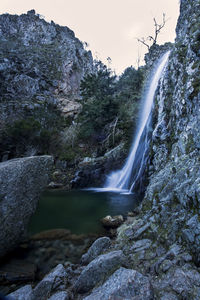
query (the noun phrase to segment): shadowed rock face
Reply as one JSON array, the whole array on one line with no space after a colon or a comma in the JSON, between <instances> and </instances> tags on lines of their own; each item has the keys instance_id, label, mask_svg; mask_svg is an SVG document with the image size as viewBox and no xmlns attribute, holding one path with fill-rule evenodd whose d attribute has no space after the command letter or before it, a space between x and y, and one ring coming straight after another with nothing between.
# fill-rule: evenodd
<instances>
[{"instance_id":1,"label":"shadowed rock face","mask_svg":"<svg viewBox=\"0 0 200 300\"><path fill-rule=\"evenodd\" d=\"M35 212L41 191L47 186L49 174L54 159L50 156L35 156L11 160L6 162L0 163L0 256L4 255L18 245L18 243L22 241L26 234L27 226L30 218L33 214Z\"/></svg>"}]
</instances>

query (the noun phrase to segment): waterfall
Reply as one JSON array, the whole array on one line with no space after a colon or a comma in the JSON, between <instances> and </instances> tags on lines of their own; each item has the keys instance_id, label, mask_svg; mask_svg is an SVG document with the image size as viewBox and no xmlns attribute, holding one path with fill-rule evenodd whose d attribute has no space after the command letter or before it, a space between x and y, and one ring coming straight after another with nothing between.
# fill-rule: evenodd
<instances>
[{"instance_id":1,"label":"waterfall","mask_svg":"<svg viewBox=\"0 0 200 300\"><path fill-rule=\"evenodd\" d=\"M122 169L111 173L108 177L105 185L103 189L110 191L116 191L124 193L131 193L136 186L141 182L144 171L147 164L148 157L149 141L149 135L151 123L152 110L155 93L159 83L159 81L167 65L168 60L170 52L169 50L161 57L153 71L150 77L149 85L147 90L145 94L144 94L138 127L136 133L131 149L130 153L127 159L125 164Z\"/></svg>"}]
</instances>

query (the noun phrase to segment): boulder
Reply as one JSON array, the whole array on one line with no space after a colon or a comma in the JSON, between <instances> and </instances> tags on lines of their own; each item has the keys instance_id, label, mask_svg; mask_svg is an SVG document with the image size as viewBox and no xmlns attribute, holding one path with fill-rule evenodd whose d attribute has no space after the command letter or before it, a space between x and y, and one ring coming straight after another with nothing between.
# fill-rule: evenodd
<instances>
[{"instance_id":1,"label":"boulder","mask_svg":"<svg viewBox=\"0 0 200 300\"><path fill-rule=\"evenodd\" d=\"M27 285L25 286L20 288L14 292L8 295L8 299L11 300L33 300L33 291L31 285Z\"/></svg>"},{"instance_id":2,"label":"boulder","mask_svg":"<svg viewBox=\"0 0 200 300\"><path fill-rule=\"evenodd\" d=\"M29 221L36 209L41 191L47 186L49 174L53 163L53 158L50 156L34 156L30 157L9 160L0 164L0 256L4 255L8 252L13 249L25 238Z\"/></svg>"},{"instance_id":3,"label":"boulder","mask_svg":"<svg viewBox=\"0 0 200 300\"><path fill-rule=\"evenodd\" d=\"M88 266L84 268L74 285L74 288L77 292L82 293L86 292L93 288L97 284L102 281L111 274L117 269L125 263L125 257L122 251L118 250L119 251L113 251L109 253L105 254L99 256L91 262Z\"/></svg>"},{"instance_id":4,"label":"boulder","mask_svg":"<svg viewBox=\"0 0 200 300\"><path fill-rule=\"evenodd\" d=\"M153 294L151 286L148 278L135 270L127 269L121 267L121 268L116 271L103 285L96 289L88 296L82 300L90 300L119 299L135 299L148 300L153 299Z\"/></svg>"},{"instance_id":5,"label":"boulder","mask_svg":"<svg viewBox=\"0 0 200 300\"><path fill-rule=\"evenodd\" d=\"M81 261L82 264L87 264L91 262L94 259L105 251L110 247L111 243L111 242L110 238L106 237L102 237L98 239L92 244L87 253L82 256Z\"/></svg>"},{"instance_id":6,"label":"boulder","mask_svg":"<svg viewBox=\"0 0 200 300\"><path fill-rule=\"evenodd\" d=\"M106 228L108 229L112 228L116 228L120 226L124 221L124 219L122 215L118 215L116 216L107 216L102 219L101 220L102 225Z\"/></svg>"},{"instance_id":7,"label":"boulder","mask_svg":"<svg viewBox=\"0 0 200 300\"><path fill-rule=\"evenodd\" d=\"M61 291L65 289L66 283L66 272L64 266L61 264L59 264L48 274L44 277L42 281L40 281L34 289L33 291L34 297L34 299L41 300L45 300L50 296L53 291Z\"/></svg>"}]
</instances>

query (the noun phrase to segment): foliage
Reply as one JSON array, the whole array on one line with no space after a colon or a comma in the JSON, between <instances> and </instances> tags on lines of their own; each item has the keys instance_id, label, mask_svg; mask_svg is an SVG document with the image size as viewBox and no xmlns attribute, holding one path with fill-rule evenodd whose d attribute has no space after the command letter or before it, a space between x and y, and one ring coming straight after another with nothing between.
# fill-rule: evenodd
<instances>
[{"instance_id":1,"label":"foliage","mask_svg":"<svg viewBox=\"0 0 200 300\"><path fill-rule=\"evenodd\" d=\"M133 128L138 110L141 91L143 85L144 69L140 68L137 70L132 67L127 68L121 76L117 79L107 67L98 61L96 65L97 70L96 74L88 74L83 80L81 84L81 93L83 100L83 108L78 120L80 125L79 138L84 141L86 140L91 143L104 143L104 141L109 141L111 148L115 143L119 143L122 139L124 140L131 139Z\"/></svg>"},{"instance_id":2,"label":"foliage","mask_svg":"<svg viewBox=\"0 0 200 300\"><path fill-rule=\"evenodd\" d=\"M144 68L142 68L142 67L137 70L131 66L126 69L120 77L116 85L116 89L118 94L118 98L120 98L124 100L125 101L129 100L134 101L139 101L141 95L141 91L143 83L144 73Z\"/></svg>"},{"instance_id":3,"label":"foliage","mask_svg":"<svg viewBox=\"0 0 200 300\"><path fill-rule=\"evenodd\" d=\"M107 123L112 122L113 118L117 113L118 108L118 104L114 97L115 89L116 76L112 74L111 70L109 69L99 61L95 63L97 71L96 74L91 74L87 75L81 83L81 93L83 100L83 108L81 113L79 116L79 120L82 124L82 128L80 130L80 136L83 138L90 138L96 140L102 139L102 129Z\"/></svg>"},{"instance_id":4,"label":"foliage","mask_svg":"<svg viewBox=\"0 0 200 300\"><path fill-rule=\"evenodd\" d=\"M61 129L63 124L63 120L60 116L56 111L52 112L44 109L44 106L40 111L36 111L30 116L24 119L19 119L10 124L4 124L4 128L1 129L0 134L0 155L3 155L5 153L9 153L9 158L29 155L44 154L56 154L59 141L59 133Z\"/></svg>"}]
</instances>

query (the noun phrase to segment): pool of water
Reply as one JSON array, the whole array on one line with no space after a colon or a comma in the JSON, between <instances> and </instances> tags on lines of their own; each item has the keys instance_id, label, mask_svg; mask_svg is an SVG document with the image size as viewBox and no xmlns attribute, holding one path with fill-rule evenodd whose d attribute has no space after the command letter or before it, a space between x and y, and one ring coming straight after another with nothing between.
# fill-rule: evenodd
<instances>
[{"instance_id":1,"label":"pool of water","mask_svg":"<svg viewBox=\"0 0 200 300\"><path fill-rule=\"evenodd\" d=\"M85 233L98 233L102 232L102 227L99 220L107 215L112 215L112 216L120 214L124 215L138 205L140 197L132 194L126 195L114 192L99 192L79 190L80 191L72 191L55 190L44 192L39 202L38 209L32 218L29 230L31 234L37 233L44 230L59 228L63 228L70 229L72 233L80 234Z\"/></svg>"}]
</instances>

